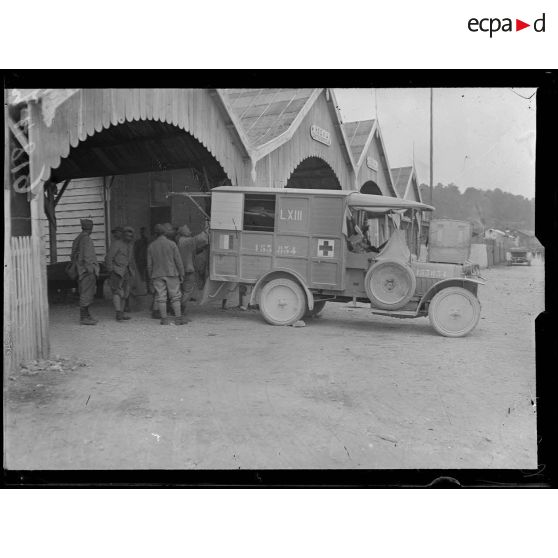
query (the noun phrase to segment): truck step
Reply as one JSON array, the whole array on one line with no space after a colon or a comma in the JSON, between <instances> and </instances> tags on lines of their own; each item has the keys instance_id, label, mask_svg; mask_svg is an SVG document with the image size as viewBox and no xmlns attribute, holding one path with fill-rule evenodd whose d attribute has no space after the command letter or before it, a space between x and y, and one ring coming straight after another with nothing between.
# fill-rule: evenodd
<instances>
[{"instance_id":1,"label":"truck step","mask_svg":"<svg viewBox=\"0 0 558 558\"><path fill-rule=\"evenodd\" d=\"M372 313L377 315L381 315L399 318L412 318L417 317L417 313L414 311L404 311L406 310L393 311L377 309L372 309Z\"/></svg>"}]
</instances>

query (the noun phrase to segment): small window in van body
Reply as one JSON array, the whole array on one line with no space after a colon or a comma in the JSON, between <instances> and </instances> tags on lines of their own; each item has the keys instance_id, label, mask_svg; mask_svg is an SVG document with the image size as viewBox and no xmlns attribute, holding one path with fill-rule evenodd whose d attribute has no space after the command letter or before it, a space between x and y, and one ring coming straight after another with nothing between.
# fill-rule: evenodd
<instances>
[{"instance_id":1,"label":"small window in van body","mask_svg":"<svg viewBox=\"0 0 558 558\"><path fill-rule=\"evenodd\" d=\"M276 196L272 194L245 194L244 204L243 227L243 231L268 232L273 232L275 225L275 210Z\"/></svg>"}]
</instances>

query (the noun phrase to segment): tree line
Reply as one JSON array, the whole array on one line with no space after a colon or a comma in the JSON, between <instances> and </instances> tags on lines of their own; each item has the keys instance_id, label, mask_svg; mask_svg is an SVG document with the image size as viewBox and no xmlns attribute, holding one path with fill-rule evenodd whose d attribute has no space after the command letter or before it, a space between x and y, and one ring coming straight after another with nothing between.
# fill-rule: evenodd
<instances>
[{"instance_id":1,"label":"tree line","mask_svg":"<svg viewBox=\"0 0 558 558\"><path fill-rule=\"evenodd\" d=\"M432 205L436 208L432 218L444 218L471 221L477 231L490 228L496 228L502 230L513 229L533 231L535 227L535 200L526 198L521 195L516 195L503 191L499 188L492 190L485 190L469 187L462 193L454 183L447 185L439 183L433 188L433 198ZM430 197L429 186L422 183L420 187L423 201L429 204Z\"/></svg>"}]
</instances>

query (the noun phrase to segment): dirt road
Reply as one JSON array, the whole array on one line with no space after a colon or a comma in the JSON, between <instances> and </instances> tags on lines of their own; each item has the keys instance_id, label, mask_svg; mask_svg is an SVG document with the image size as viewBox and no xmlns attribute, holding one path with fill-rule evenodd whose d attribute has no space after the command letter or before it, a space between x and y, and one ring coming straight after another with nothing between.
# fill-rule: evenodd
<instances>
[{"instance_id":1,"label":"dirt road","mask_svg":"<svg viewBox=\"0 0 558 558\"><path fill-rule=\"evenodd\" d=\"M459 339L443 338L434 333L427 319L399 320L370 315L370 311L329 303L321 317L307 322L305 328L273 327L265 324L257 312L193 307L191 325L162 327L143 312L133 313L130 323L116 323L108 303L98 303L93 313L101 320L97 327L77 326L77 310L72 304L51 306L51 354L83 359L88 365L71 370L16 374L5 382L5 460L9 469L183 469L392 468L534 468L536 464L536 411L534 341L534 319L543 308L543 265L502 267L483 271L489 283L480 290L483 317L472 335Z\"/></svg>"}]
</instances>

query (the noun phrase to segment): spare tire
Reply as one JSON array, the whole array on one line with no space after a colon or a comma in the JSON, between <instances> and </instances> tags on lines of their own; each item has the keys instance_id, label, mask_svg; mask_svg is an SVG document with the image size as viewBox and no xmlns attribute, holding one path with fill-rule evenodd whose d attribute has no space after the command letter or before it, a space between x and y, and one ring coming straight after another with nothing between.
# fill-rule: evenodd
<instances>
[{"instance_id":1,"label":"spare tire","mask_svg":"<svg viewBox=\"0 0 558 558\"><path fill-rule=\"evenodd\" d=\"M415 293L416 285L416 278L411 268L401 261L390 259L385 259L376 262L368 271L365 277L365 289L368 297L374 307L387 310L396 310L405 306Z\"/></svg>"}]
</instances>

